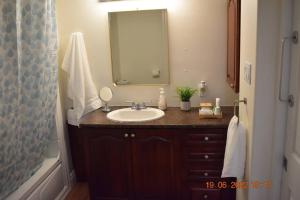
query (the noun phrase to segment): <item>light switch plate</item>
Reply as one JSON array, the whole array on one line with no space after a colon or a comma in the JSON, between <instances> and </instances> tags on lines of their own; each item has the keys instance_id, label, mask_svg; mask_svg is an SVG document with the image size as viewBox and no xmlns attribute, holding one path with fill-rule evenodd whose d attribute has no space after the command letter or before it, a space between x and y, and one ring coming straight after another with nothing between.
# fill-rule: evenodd
<instances>
[{"instance_id":1,"label":"light switch plate","mask_svg":"<svg viewBox=\"0 0 300 200\"><path fill-rule=\"evenodd\" d=\"M245 82L249 84L250 86L251 84L251 69L252 67L250 63L248 62L247 61L244 65L244 78Z\"/></svg>"}]
</instances>

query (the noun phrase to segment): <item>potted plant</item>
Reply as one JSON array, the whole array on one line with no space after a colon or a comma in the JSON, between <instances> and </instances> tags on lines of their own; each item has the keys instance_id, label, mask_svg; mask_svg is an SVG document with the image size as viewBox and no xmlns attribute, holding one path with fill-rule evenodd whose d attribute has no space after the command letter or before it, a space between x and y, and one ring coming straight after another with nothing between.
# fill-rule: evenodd
<instances>
[{"instance_id":1,"label":"potted plant","mask_svg":"<svg viewBox=\"0 0 300 200\"><path fill-rule=\"evenodd\" d=\"M190 99L196 92L198 90L190 87L177 87L176 91L180 98L181 102L180 101L180 106L181 110L185 111L189 111L191 108L191 104Z\"/></svg>"}]
</instances>

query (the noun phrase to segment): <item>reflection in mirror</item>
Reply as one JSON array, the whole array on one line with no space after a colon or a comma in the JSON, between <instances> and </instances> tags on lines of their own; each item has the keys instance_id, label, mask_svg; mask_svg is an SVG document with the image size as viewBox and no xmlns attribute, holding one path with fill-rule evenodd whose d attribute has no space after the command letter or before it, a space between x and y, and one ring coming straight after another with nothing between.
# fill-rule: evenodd
<instances>
[{"instance_id":1,"label":"reflection in mirror","mask_svg":"<svg viewBox=\"0 0 300 200\"><path fill-rule=\"evenodd\" d=\"M110 88L108 87L103 87L100 91L100 97L103 102L104 100L104 106L102 107L102 111L107 112L109 112L111 110L109 106L108 107L108 103L112 98L112 92Z\"/></svg>"},{"instance_id":2,"label":"reflection in mirror","mask_svg":"<svg viewBox=\"0 0 300 200\"><path fill-rule=\"evenodd\" d=\"M126 11L122 12L109 12L110 36L111 50L112 64L113 80L116 85L146 85L169 84L169 73L168 50L167 14L166 8L161 10Z\"/></svg>"}]
</instances>

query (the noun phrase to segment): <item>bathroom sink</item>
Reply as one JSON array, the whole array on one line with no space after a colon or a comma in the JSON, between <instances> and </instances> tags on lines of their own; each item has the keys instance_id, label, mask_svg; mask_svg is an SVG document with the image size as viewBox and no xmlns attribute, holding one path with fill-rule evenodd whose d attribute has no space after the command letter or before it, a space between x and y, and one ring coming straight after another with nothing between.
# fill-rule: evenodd
<instances>
[{"instance_id":1,"label":"bathroom sink","mask_svg":"<svg viewBox=\"0 0 300 200\"><path fill-rule=\"evenodd\" d=\"M139 110L137 110L130 108L125 108L123 109L119 109L111 112L107 114L107 118L113 121L124 122L142 122L149 121L161 118L162 117L166 114L161 110L153 108L147 108Z\"/></svg>"}]
</instances>

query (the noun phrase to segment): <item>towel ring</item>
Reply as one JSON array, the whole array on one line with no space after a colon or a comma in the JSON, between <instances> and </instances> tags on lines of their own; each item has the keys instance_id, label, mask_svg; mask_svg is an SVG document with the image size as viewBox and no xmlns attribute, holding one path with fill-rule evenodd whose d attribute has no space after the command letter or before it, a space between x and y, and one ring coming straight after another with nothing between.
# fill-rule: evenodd
<instances>
[{"instance_id":1,"label":"towel ring","mask_svg":"<svg viewBox=\"0 0 300 200\"><path fill-rule=\"evenodd\" d=\"M234 103L234 115L237 116L238 120L237 124L238 123L239 125L239 114L237 112L237 105L238 107L239 103L242 103L247 104L247 98L244 97L242 100L235 100Z\"/></svg>"}]
</instances>

